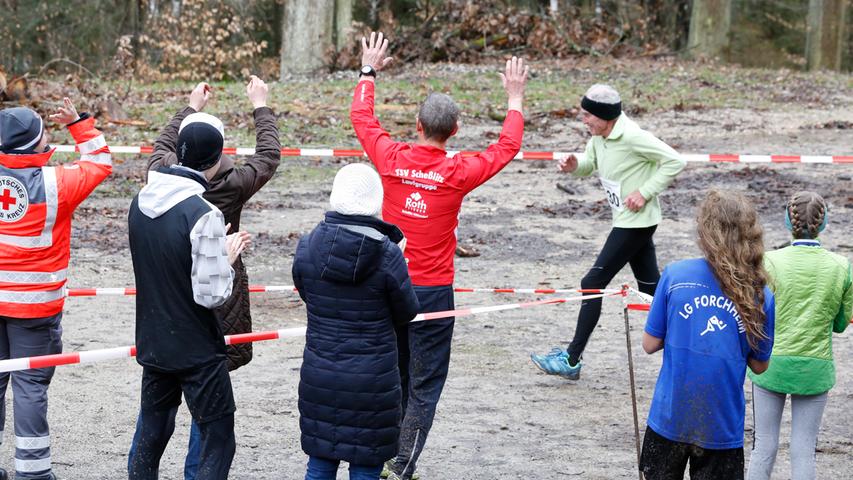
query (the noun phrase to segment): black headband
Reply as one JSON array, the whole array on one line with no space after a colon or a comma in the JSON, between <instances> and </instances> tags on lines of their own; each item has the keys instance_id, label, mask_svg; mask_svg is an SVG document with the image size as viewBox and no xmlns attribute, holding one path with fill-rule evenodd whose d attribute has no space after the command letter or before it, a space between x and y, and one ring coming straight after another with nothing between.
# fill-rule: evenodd
<instances>
[{"instance_id":1,"label":"black headband","mask_svg":"<svg viewBox=\"0 0 853 480\"><path fill-rule=\"evenodd\" d=\"M594 101L585 96L583 96L581 104L582 108L593 115L604 120L613 120L619 117L621 113L621 101L614 104Z\"/></svg>"}]
</instances>

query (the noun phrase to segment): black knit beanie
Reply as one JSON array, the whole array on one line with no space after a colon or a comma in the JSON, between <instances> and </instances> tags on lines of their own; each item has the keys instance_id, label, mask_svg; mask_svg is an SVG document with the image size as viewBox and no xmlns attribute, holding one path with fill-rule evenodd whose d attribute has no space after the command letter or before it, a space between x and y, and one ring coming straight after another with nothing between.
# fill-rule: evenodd
<instances>
[{"instance_id":1,"label":"black knit beanie","mask_svg":"<svg viewBox=\"0 0 853 480\"><path fill-rule=\"evenodd\" d=\"M220 158L223 148L224 140L220 131L210 124L201 122L194 122L187 125L180 131L177 146L177 156L179 164L197 171L205 171L215 165Z\"/></svg>"}]
</instances>

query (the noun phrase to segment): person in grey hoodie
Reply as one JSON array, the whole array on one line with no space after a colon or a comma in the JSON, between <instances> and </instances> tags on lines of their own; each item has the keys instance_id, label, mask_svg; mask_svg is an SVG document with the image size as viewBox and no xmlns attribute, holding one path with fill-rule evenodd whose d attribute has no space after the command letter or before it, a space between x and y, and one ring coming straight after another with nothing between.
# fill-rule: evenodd
<instances>
[{"instance_id":1,"label":"person in grey hoodie","mask_svg":"<svg viewBox=\"0 0 853 480\"><path fill-rule=\"evenodd\" d=\"M149 172L148 183L133 200L129 214L129 239L136 283L136 334L137 362L143 367L138 446L130 461L129 476L131 480L158 479L159 461L174 430L174 419L183 393L193 418L201 430L201 450L198 480L226 479L235 452L234 423L235 404L226 362L225 345L221 328L212 310L226 301L232 292L234 271L231 266L250 241L248 233L240 232L228 236L222 213L202 196L220 167L223 142L222 125L215 117L199 114L185 126L178 137L178 164Z\"/></svg>"}]
</instances>

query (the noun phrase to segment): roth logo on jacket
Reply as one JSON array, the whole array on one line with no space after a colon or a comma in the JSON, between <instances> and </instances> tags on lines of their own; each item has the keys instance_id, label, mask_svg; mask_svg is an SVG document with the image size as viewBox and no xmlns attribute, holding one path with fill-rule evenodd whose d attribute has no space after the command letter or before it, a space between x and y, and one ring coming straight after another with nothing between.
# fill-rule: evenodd
<instances>
[{"instance_id":1,"label":"roth logo on jacket","mask_svg":"<svg viewBox=\"0 0 853 480\"><path fill-rule=\"evenodd\" d=\"M2 176L0 179L0 221L8 223L16 222L22 218L27 212L29 200L27 192L23 184L16 178L9 176Z\"/></svg>"},{"instance_id":2,"label":"roth logo on jacket","mask_svg":"<svg viewBox=\"0 0 853 480\"><path fill-rule=\"evenodd\" d=\"M414 192L409 196L405 198L405 208L403 213L422 218L426 218L427 205L422 196L419 192Z\"/></svg>"}]
</instances>

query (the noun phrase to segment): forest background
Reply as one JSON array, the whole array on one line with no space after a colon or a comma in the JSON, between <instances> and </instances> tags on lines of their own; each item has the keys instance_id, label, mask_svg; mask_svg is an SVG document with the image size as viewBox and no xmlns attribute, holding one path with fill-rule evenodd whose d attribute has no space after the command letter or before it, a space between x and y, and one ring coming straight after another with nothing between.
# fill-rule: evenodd
<instances>
[{"instance_id":1,"label":"forest background","mask_svg":"<svg viewBox=\"0 0 853 480\"><path fill-rule=\"evenodd\" d=\"M383 30L393 41L393 53L401 62L490 62L513 53L534 59L571 57L662 58L716 59L748 67L849 71L853 68L853 15L848 0L509 0L488 2L464 0L125 0L58 1L0 0L4 18L0 25L0 68L6 83L20 77L75 71L102 78L139 80L244 79L250 71L271 79L292 74L354 68L359 61L357 39L368 30Z\"/></svg>"}]
</instances>

